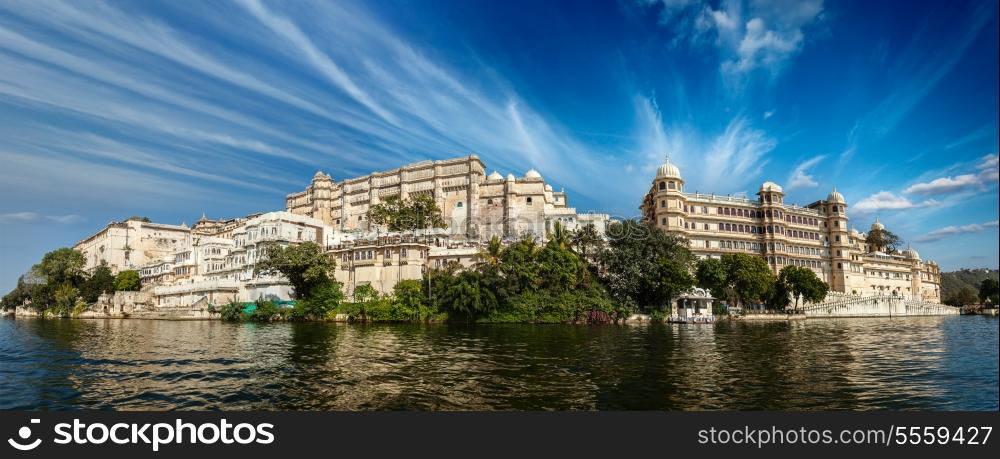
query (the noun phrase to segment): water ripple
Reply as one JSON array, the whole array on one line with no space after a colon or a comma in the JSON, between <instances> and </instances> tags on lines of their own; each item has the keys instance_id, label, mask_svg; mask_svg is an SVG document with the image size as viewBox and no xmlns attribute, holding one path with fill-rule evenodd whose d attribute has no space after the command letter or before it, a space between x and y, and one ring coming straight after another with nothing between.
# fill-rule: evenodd
<instances>
[{"instance_id":1,"label":"water ripple","mask_svg":"<svg viewBox=\"0 0 1000 459\"><path fill-rule=\"evenodd\" d=\"M455 326L444 325L243 324L125 320L0 320L0 409L251 410L615 410L998 410L998 319L985 317L931 317L927 318L815 320L796 323L720 323L708 325L598 326L530 325Z\"/></svg>"}]
</instances>

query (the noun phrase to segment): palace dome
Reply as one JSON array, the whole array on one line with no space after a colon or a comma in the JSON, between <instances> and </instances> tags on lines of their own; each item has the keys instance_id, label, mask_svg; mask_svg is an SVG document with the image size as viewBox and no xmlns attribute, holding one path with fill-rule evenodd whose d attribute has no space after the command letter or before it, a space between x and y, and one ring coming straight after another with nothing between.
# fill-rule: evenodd
<instances>
[{"instance_id":1,"label":"palace dome","mask_svg":"<svg viewBox=\"0 0 1000 459\"><path fill-rule=\"evenodd\" d=\"M657 179L662 178L674 178L681 179L681 174L679 168L675 165L670 162L668 157L664 163L658 167L656 177Z\"/></svg>"},{"instance_id":2,"label":"palace dome","mask_svg":"<svg viewBox=\"0 0 1000 459\"><path fill-rule=\"evenodd\" d=\"M770 181L766 181L761 185L760 190L762 192L774 192L783 193L782 187L775 183Z\"/></svg>"},{"instance_id":3,"label":"palace dome","mask_svg":"<svg viewBox=\"0 0 1000 459\"><path fill-rule=\"evenodd\" d=\"M513 182L515 181L515 176L511 173L509 173L506 177L506 181Z\"/></svg>"},{"instance_id":4,"label":"palace dome","mask_svg":"<svg viewBox=\"0 0 1000 459\"><path fill-rule=\"evenodd\" d=\"M524 178L535 179L541 179L542 177L534 168L528 170L525 174Z\"/></svg>"},{"instance_id":5,"label":"palace dome","mask_svg":"<svg viewBox=\"0 0 1000 459\"><path fill-rule=\"evenodd\" d=\"M827 196L827 201L833 203L846 203L846 201L841 193L840 193L835 189Z\"/></svg>"},{"instance_id":6,"label":"palace dome","mask_svg":"<svg viewBox=\"0 0 1000 459\"><path fill-rule=\"evenodd\" d=\"M552 192L553 190L552 186L550 184L546 184L544 188L546 192Z\"/></svg>"},{"instance_id":7,"label":"palace dome","mask_svg":"<svg viewBox=\"0 0 1000 459\"><path fill-rule=\"evenodd\" d=\"M911 247L908 247L907 249L903 251L903 255L911 259L920 259L919 253Z\"/></svg>"},{"instance_id":8,"label":"palace dome","mask_svg":"<svg viewBox=\"0 0 1000 459\"><path fill-rule=\"evenodd\" d=\"M489 180L503 180L503 176L496 171L495 170L486 178Z\"/></svg>"},{"instance_id":9,"label":"palace dome","mask_svg":"<svg viewBox=\"0 0 1000 459\"><path fill-rule=\"evenodd\" d=\"M871 225L870 229L873 230L880 230L880 231L885 229L885 225L881 224L878 218L876 218L875 222Z\"/></svg>"}]
</instances>

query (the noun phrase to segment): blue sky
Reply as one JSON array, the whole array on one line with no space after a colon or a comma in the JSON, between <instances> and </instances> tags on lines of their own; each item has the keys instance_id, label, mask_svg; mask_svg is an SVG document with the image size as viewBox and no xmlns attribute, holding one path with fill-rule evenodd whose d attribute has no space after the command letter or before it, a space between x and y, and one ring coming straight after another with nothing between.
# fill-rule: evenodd
<instances>
[{"instance_id":1,"label":"blue sky","mask_svg":"<svg viewBox=\"0 0 1000 459\"><path fill-rule=\"evenodd\" d=\"M997 267L998 33L996 2L900 2L626 0L603 2L555 1L398 1L358 2L241 0L201 2L0 1L0 248L0 289L5 290L46 251L76 242L111 220L138 214L166 223L192 223L203 213L220 218L282 208L285 194L302 189L318 168L340 179L419 160L477 153L491 169L519 174L533 166L558 188L564 186L577 209L633 217L655 169L666 153L681 167L688 190L753 195L765 179L785 185L788 201L803 204L823 198L835 186L848 198L853 224L863 231L877 216L927 258L938 260L944 268Z\"/></svg>"}]
</instances>

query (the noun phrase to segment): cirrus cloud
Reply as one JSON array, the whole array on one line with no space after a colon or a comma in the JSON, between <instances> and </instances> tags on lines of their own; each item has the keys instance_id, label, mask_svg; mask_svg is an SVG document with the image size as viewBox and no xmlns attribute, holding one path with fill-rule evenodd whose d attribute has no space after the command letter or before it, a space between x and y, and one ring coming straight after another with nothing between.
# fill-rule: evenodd
<instances>
[{"instance_id":1,"label":"cirrus cloud","mask_svg":"<svg viewBox=\"0 0 1000 459\"><path fill-rule=\"evenodd\" d=\"M976 166L977 172L973 173L938 178L927 182L917 183L905 189L906 193L926 195L934 195L977 190L984 190L997 183L998 177L998 157L994 153L981 158Z\"/></svg>"},{"instance_id":2,"label":"cirrus cloud","mask_svg":"<svg viewBox=\"0 0 1000 459\"><path fill-rule=\"evenodd\" d=\"M858 212L863 214L877 212L883 210L901 210L935 206L939 203L932 199L927 200L917 203L911 201L905 197L897 195L889 191L883 190L861 200L854 204L853 209Z\"/></svg>"},{"instance_id":3,"label":"cirrus cloud","mask_svg":"<svg viewBox=\"0 0 1000 459\"><path fill-rule=\"evenodd\" d=\"M939 240L956 235L968 233L977 233L982 232L990 228L997 228L1000 222L996 220L979 224L970 224L957 226L953 225L934 230L922 236L915 238L914 241L919 242L929 242Z\"/></svg>"}]
</instances>

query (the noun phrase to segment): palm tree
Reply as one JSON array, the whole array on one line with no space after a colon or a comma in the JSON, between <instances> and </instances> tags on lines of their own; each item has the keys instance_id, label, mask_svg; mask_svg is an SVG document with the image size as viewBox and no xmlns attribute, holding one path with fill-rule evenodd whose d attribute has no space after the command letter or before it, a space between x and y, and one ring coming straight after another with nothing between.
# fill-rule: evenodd
<instances>
[{"instance_id":1,"label":"palm tree","mask_svg":"<svg viewBox=\"0 0 1000 459\"><path fill-rule=\"evenodd\" d=\"M497 236L493 236L486 247L478 253L479 260L477 267L481 268L488 267L496 267L500 264L504 249L500 240Z\"/></svg>"},{"instance_id":2,"label":"palm tree","mask_svg":"<svg viewBox=\"0 0 1000 459\"><path fill-rule=\"evenodd\" d=\"M565 248L570 245L572 238L572 232L565 229L565 228L560 222L556 221L551 235L550 236L550 243L556 244L559 248Z\"/></svg>"},{"instance_id":3,"label":"palm tree","mask_svg":"<svg viewBox=\"0 0 1000 459\"><path fill-rule=\"evenodd\" d=\"M571 246L576 254L580 255L585 261L594 255L599 252L604 243L604 239L591 222L573 233Z\"/></svg>"}]
</instances>

